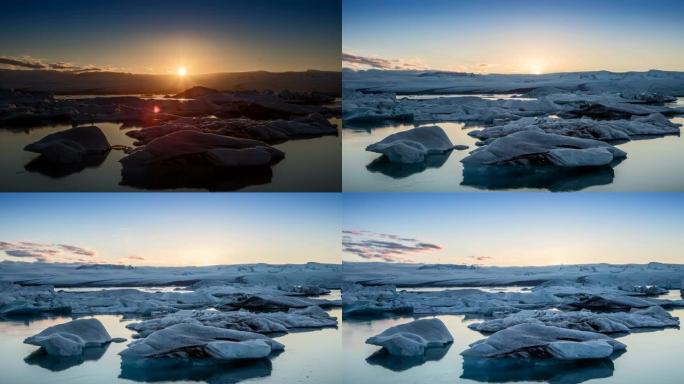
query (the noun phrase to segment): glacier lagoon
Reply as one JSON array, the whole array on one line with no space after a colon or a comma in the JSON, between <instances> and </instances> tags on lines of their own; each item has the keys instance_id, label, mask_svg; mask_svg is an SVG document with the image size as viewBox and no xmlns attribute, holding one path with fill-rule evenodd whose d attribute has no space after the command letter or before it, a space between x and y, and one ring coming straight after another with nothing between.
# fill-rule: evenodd
<instances>
[{"instance_id":1,"label":"glacier lagoon","mask_svg":"<svg viewBox=\"0 0 684 384\"><path fill-rule=\"evenodd\" d=\"M50 134L68 129L71 125L57 125L37 127L23 130L0 129L0 164L4 164L0 172L4 191L139 191L140 189L120 184L121 176L121 165L118 161L126 155L122 150L113 150L101 162L74 173L51 175L42 173L37 169L25 169L37 155L23 150L24 146ZM264 184L239 186L240 191L294 191L309 187L311 191L339 190L339 174L329 170L340 169L340 142L338 137L332 136L290 141L273 146L289 154L287 158L273 166L272 180ZM130 126L123 129L121 124L113 123L97 123L110 143L132 147L134 139L125 135L126 131L140 127ZM212 190L235 189L230 180L223 185L217 180ZM187 191L201 191L207 189L180 187L172 190ZM310 165L317 164L316 168Z\"/></svg>"},{"instance_id":2,"label":"glacier lagoon","mask_svg":"<svg viewBox=\"0 0 684 384\"><path fill-rule=\"evenodd\" d=\"M480 322L481 318L462 315L437 315L420 318L437 318L443 321L453 336L455 342L446 348L435 348L423 358L395 358L379 353L380 347L365 344L365 340L393 326L410 322L416 318L409 316L400 316L366 319L354 319L344 318L342 323L343 369L346 384L367 382L392 384L401 383L475 383L479 382L518 383L546 382L551 383L620 383L633 384L651 382L670 384L679 383L684 372L681 360L684 355L681 346L684 341L684 333L678 328L667 328L645 332L638 331L615 338L626 345L628 350L609 360L594 362L579 362L560 366L530 365L508 365L501 363L464 362L464 358L459 354L470 344L487 336L468 328L469 324ZM680 290L673 290L659 297L675 299L680 298ZM671 315L683 318L684 309L669 310ZM518 291L519 287L511 287L513 292ZM441 288L431 286L430 290L436 290Z\"/></svg>"},{"instance_id":3,"label":"glacier lagoon","mask_svg":"<svg viewBox=\"0 0 684 384\"><path fill-rule=\"evenodd\" d=\"M4 382L16 384L47 383L122 383L148 382L169 383L236 383L240 382L269 383L341 383L341 367L338 363L342 355L339 328L324 328L316 330L296 331L273 337L286 346L286 351L267 359L242 363L228 363L221 365L205 365L180 361L172 361L148 367L138 368L123 365L119 354L133 339L134 332L125 326L137 322L142 319L125 319L119 315L97 315L79 317L98 319L105 327L112 337L122 337L128 340L122 343L113 343L101 348L87 348L83 356L68 358L58 358L39 352L37 347L23 343L24 339L39 332L48 327L73 320L71 316L60 316L36 318L13 318L0 320L0 333L3 341L0 345L0 368ZM334 290L329 294L320 297L328 299L340 298L339 290ZM341 310L329 309L327 313L341 319ZM158 288L153 292L164 292L169 290ZM150 291L149 287L140 287L141 291Z\"/></svg>"},{"instance_id":4,"label":"glacier lagoon","mask_svg":"<svg viewBox=\"0 0 684 384\"><path fill-rule=\"evenodd\" d=\"M360 70L344 69L343 74L343 187L345 191L619 191L680 191L684 189L684 179L678 171L684 159L680 128L684 114L684 72L653 70L641 72L584 71L533 75L517 74L485 74L421 70ZM441 127L448 140L440 133L444 145L454 145L454 152L431 148L427 137L413 137L418 131L406 132L414 128L432 125ZM376 144L371 149L382 154L366 152L366 146ZM422 151L431 151L431 155L423 158Z\"/></svg>"},{"instance_id":5,"label":"glacier lagoon","mask_svg":"<svg viewBox=\"0 0 684 384\"><path fill-rule=\"evenodd\" d=\"M279 138L269 140L275 150L286 153L285 158L267 167L238 167L234 169L214 170L192 164L192 171L180 172L176 168L169 174L162 172L148 177L126 177L120 160L128 156L131 149L144 148L147 142L128 136L133 132L164 121L149 122L149 115L153 104L157 114L162 108L197 109L183 116L220 120L202 105L203 100L154 96L134 95L127 96L109 95L49 96L49 109L42 104L41 94L24 96L3 90L7 94L0 95L9 105L18 104L22 97L28 98L27 105L38 104L35 110L55 114L49 124L45 122L36 123L8 122L11 113L4 113L0 122L0 177L3 181L3 191L131 191L154 190L203 191L337 191L341 189L340 173L341 166L339 128L341 120L326 111L338 111L339 98L323 106L314 106L327 114L319 117L338 127L329 126L324 134L295 134L287 139ZM89 157L86 161L65 165L45 160L45 156L25 151L25 147L55 133L65 131L75 126L86 126L92 123L100 129L112 147L111 151ZM108 110L116 106L115 112L102 114L96 111L104 105ZM71 125L63 115L73 113ZM34 114L18 114L20 119ZM187 165L181 159L176 166ZM278 120L271 118L274 123L278 127ZM56 110L70 111L56 114Z\"/></svg>"},{"instance_id":6,"label":"glacier lagoon","mask_svg":"<svg viewBox=\"0 0 684 384\"><path fill-rule=\"evenodd\" d=\"M636 139L615 145L627 153L627 158L613 167L601 167L597 169L557 169L531 174L524 169L513 167L494 169L485 173L465 169L461 162L476 146L477 140L467 133L485 127L481 123L437 122L437 126L442 127L454 145L468 145L468 149L430 157L424 164L394 164L382 160L380 155L366 151L365 147L395 133L409 130L417 126L411 123L398 123L344 126L342 130L342 167L343 190L353 192L387 191L408 192L433 191L638 191L684 191L684 176L679 170L684 162L684 140L678 134L655 138ZM671 117L670 122L684 124L684 117ZM671 106L684 106L684 98L680 97ZM430 126L434 124L420 124L420 126Z\"/></svg>"}]
</instances>

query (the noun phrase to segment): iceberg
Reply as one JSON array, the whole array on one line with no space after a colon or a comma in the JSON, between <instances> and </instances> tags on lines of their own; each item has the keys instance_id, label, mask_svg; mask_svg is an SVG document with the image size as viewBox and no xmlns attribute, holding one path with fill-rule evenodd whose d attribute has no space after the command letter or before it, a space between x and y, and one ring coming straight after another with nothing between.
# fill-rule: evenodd
<instances>
[{"instance_id":1,"label":"iceberg","mask_svg":"<svg viewBox=\"0 0 684 384\"><path fill-rule=\"evenodd\" d=\"M383 347L390 355L407 356L417 356L424 355L426 348L435 347L443 347L453 342L453 338L448 330L441 320L437 319L421 319L409 323L396 326L389 328L381 333L366 340L366 343Z\"/></svg>"},{"instance_id":2,"label":"iceberg","mask_svg":"<svg viewBox=\"0 0 684 384\"><path fill-rule=\"evenodd\" d=\"M269 348L269 353L283 350L284 346L271 338L257 333L233 330L187 323L173 325L152 333L143 339L139 339L131 343L127 348L119 353L124 358L159 358L164 357L187 358L206 358L218 356L233 356L233 359L249 358L264 348L253 341L260 341ZM227 342L242 343L250 341L250 343L238 346L227 344L212 344L213 342Z\"/></svg>"},{"instance_id":3,"label":"iceberg","mask_svg":"<svg viewBox=\"0 0 684 384\"><path fill-rule=\"evenodd\" d=\"M526 131L553 133L568 136L605 141L628 140L636 136L657 135L680 134L680 125L671 122L661 114L655 113L650 115L642 117L633 116L630 120L593 120L588 118L568 119L527 117L512 121L505 124L489 127L481 130L468 132L469 135L485 142L517 132Z\"/></svg>"},{"instance_id":4,"label":"iceberg","mask_svg":"<svg viewBox=\"0 0 684 384\"><path fill-rule=\"evenodd\" d=\"M671 315L661 307L653 306L640 310L636 309L629 312L592 312L587 310L575 311L540 310L527 310L514 313L502 318L489 320L479 323L469 324L469 328L480 332L489 333L497 332L515 325L526 323L549 325L569 329L596 332L607 334L614 333L629 332L634 329L675 327L679 325L679 319Z\"/></svg>"},{"instance_id":5,"label":"iceberg","mask_svg":"<svg viewBox=\"0 0 684 384\"><path fill-rule=\"evenodd\" d=\"M83 126L69 129L48 135L36 142L27 145L23 150L41 154L42 158L51 163L62 164L75 164L84 162L87 156L95 156L105 154L112 148L103 132L97 126Z\"/></svg>"},{"instance_id":6,"label":"iceberg","mask_svg":"<svg viewBox=\"0 0 684 384\"><path fill-rule=\"evenodd\" d=\"M64 356L74 356L81 355L85 347L96 347L104 345L112 341L124 341L121 339L112 339L109 334L99 320L95 319L81 319L58 325L50 327L35 335L25 339L23 343L39 346L45 350L49 355Z\"/></svg>"},{"instance_id":7,"label":"iceberg","mask_svg":"<svg viewBox=\"0 0 684 384\"><path fill-rule=\"evenodd\" d=\"M610 357L613 353L626 349L625 345L609 337L599 333L573 330L537 324L519 324L495 333L487 338L471 344L468 349L462 352L462 356L491 358L506 357L541 358L554 358L564 360L599 359Z\"/></svg>"},{"instance_id":8,"label":"iceberg","mask_svg":"<svg viewBox=\"0 0 684 384\"><path fill-rule=\"evenodd\" d=\"M52 286L48 285L44 285L25 287L7 282L0 282L0 316L28 316L46 314L67 314L71 312L71 308L66 302L56 295Z\"/></svg>"},{"instance_id":9,"label":"iceberg","mask_svg":"<svg viewBox=\"0 0 684 384\"><path fill-rule=\"evenodd\" d=\"M136 331L140 336L145 337L154 332L176 324L189 323L235 330L253 332L264 334L280 332L286 332L297 329L333 327L337 325L337 320L319 307L313 306L302 309L291 309L286 312L252 312L244 310L225 312L210 310L183 310L140 322L127 325L129 329Z\"/></svg>"},{"instance_id":10,"label":"iceberg","mask_svg":"<svg viewBox=\"0 0 684 384\"><path fill-rule=\"evenodd\" d=\"M406 164L421 163L425 161L426 156L444 154L454 149L454 146L442 128L435 126L429 127L420 127L401 132L395 133L390 135L379 142L369 145L366 150L372 152L380 153L387 157L390 162Z\"/></svg>"},{"instance_id":11,"label":"iceberg","mask_svg":"<svg viewBox=\"0 0 684 384\"><path fill-rule=\"evenodd\" d=\"M560 135L535 131L521 131L496 139L486 146L478 148L470 153L471 154L460 161L465 164L488 165L512 164L517 165L555 165L563 167L601 166L607 165L616 160L626 157L625 152L602 141L564 136Z\"/></svg>"}]
</instances>

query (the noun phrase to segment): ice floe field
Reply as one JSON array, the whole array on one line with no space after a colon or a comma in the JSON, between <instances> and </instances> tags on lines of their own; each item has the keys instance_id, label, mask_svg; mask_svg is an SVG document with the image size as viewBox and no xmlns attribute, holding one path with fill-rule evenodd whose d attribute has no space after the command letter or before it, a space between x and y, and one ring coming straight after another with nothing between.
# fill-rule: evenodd
<instances>
[{"instance_id":1,"label":"ice floe field","mask_svg":"<svg viewBox=\"0 0 684 384\"><path fill-rule=\"evenodd\" d=\"M658 71L617 73L604 71L533 75L485 75L428 71L364 71L344 70L343 75L343 185L345 191L476 191L480 190L609 191L678 191L684 187L684 181L676 170L684 161L684 148L679 130L684 121L684 75L679 72ZM430 136L420 135L417 129L436 131Z\"/></svg>"},{"instance_id":2,"label":"ice floe field","mask_svg":"<svg viewBox=\"0 0 684 384\"><path fill-rule=\"evenodd\" d=\"M680 318L684 313L683 286L684 266L671 264L621 265L598 264L539 267L480 267L449 265L405 264L384 264L381 270L376 263L344 263L343 268L343 330L344 368L348 382L420 382L524 382L579 383L587 381L602 383L642 383L656 376L661 383L677 383L684 371L678 363L684 355L678 346L684 339L680 326Z\"/></svg>"},{"instance_id":3,"label":"ice floe field","mask_svg":"<svg viewBox=\"0 0 684 384\"><path fill-rule=\"evenodd\" d=\"M341 317L339 266L330 264L280 265L258 264L196 268L139 268L101 265L80 267L67 264L20 263L4 262L0 264L0 328L3 338L0 354L4 381L16 383L55 382L85 383L102 382L188 382L235 383L254 379L266 383L299 382L338 383L341 376L338 360L341 352L338 322Z\"/></svg>"}]
</instances>

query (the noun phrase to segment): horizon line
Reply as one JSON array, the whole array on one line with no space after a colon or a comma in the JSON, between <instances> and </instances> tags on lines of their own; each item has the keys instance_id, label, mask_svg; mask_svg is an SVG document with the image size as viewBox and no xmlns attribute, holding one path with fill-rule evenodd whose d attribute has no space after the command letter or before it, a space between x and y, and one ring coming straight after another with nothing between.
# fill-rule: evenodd
<instances>
[{"instance_id":1,"label":"horizon line","mask_svg":"<svg viewBox=\"0 0 684 384\"><path fill-rule=\"evenodd\" d=\"M371 71L386 72L414 72L418 73L425 72L436 72L454 74L463 74L483 76L496 75L500 75L507 76L511 75L528 76L539 76L565 74L586 73L591 73L604 72L614 74L644 73L655 72L667 72L684 73L684 67L680 70L674 70L654 69L644 70L614 71L604 69L588 70L572 71L552 72L535 74L533 73L523 73L519 72L503 73L494 72L490 73L476 72L465 72L453 70L431 69L387 69L377 68L357 69L342 66L342 71L365 72Z\"/></svg>"}]
</instances>

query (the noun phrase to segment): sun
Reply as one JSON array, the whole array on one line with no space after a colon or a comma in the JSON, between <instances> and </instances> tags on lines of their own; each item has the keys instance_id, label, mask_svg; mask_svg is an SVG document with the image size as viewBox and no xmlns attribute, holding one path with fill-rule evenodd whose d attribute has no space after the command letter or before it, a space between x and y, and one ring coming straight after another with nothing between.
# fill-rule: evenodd
<instances>
[{"instance_id":1,"label":"sun","mask_svg":"<svg viewBox=\"0 0 684 384\"><path fill-rule=\"evenodd\" d=\"M544 73L544 67L542 63L540 62L531 62L530 65L529 72L534 75L540 75Z\"/></svg>"},{"instance_id":2,"label":"sun","mask_svg":"<svg viewBox=\"0 0 684 384\"><path fill-rule=\"evenodd\" d=\"M177 71L178 76L182 77L186 76L187 72L186 68L182 66L178 68Z\"/></svg>"}]
</instances>

